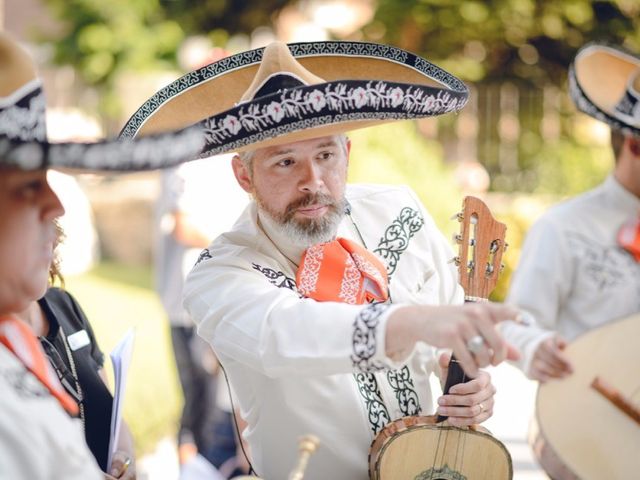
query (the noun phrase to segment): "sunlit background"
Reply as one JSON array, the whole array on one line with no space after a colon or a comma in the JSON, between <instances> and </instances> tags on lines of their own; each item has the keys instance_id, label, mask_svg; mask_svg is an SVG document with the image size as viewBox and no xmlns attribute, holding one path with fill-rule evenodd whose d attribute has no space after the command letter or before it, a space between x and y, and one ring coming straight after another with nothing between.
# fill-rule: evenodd
<instances>
[{"instance_id":1,"label":"sunlit background","mask_svg":"<svg viewBox=\"0 0 640 480\"><path fill-rule=\"evenodd\" d=\"M89 140L116 135L127 119L150 95L186 72L229 54L263 46L275 39L291 42L336 39L387 43L418 53L462 78L472 89L469 105L456 115L354 131L350 181L411 184L447 235L459 228L450 218L457 211L465 194L481 196L508 227L506 265L493 299L504 298L510 274L517 265L521 241L528 227L548 205L593 187L605 177L612 165L608 128L575 110L567 93L566 70L577 49L590 40L608 40L640 53L640 3L636 0L587 1L523 0L465 1L443 0L235 0L0 0L0 25L23 41L39 63L48 100L48 133L52 140ZM141 479L178 478L173 442L181 401L164 314L153 288L153 203L158 193L158 173L118 176L53 176L69 210L65 223L68 238L63 260L69 289L86 309L104 350L108 352L130 326L136 326L138 332L125 414L134 434L141 460ZM525 439L536 387L508 365L494 371L499 391L495 418L489 423L497 437L506 442L515 458L516 479L545 479L532 458Z\"/></svg>"}]
</instances>

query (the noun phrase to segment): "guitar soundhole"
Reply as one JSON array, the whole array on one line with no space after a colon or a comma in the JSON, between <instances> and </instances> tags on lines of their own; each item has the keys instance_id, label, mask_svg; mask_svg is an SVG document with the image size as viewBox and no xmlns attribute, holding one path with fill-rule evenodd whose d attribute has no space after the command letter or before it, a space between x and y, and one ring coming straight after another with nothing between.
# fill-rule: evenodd
<instances>
[{"instance_id":1,"label":"guitar soundhole","mask_svg":"<svg viewBox=\"0 0 640 480\"><path fill-rule=\"evenodd\" d=\"M420 473L420 474L415 477L414 480L467 480L467 477L456 471L449 468L449 466L445 464L443 467L435 467Z\"/></svg>"}]
</instances>

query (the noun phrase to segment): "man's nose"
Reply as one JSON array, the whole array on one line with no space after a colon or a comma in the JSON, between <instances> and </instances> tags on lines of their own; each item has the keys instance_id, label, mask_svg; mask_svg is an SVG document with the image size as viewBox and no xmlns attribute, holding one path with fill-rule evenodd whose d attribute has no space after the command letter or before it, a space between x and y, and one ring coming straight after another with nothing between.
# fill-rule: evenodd
<instances>
[{"instance_id":1,"label":"man's nose","mask_svg":"<svg viewBox=\"0 0 640 480\"><path fill-rule=\"evenodd\" d=\"M65 210L58 196L51 188L47 181L44 203L43 215L47 220L56 218L65 214Z\"/></svg>"},{"instance_id":2,"label":"man's nose","mask_svg":"<svg viewBox=\"0 0 640 480\"><path fill-rule=\"evenodd\" d=\"M322 171L314 162L310 162L304 166L303 174L299 186L300 190L304 192L311 193L315 193L322 190L324 183L322 175Z\"/></svg>"}]
</instances>

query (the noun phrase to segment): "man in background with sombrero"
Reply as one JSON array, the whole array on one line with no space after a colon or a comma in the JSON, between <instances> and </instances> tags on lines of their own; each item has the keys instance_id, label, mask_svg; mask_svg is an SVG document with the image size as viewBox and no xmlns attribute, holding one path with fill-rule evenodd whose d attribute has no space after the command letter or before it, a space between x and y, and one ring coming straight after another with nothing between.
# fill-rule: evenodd
<instances>
[{"instance_id":1,"label":"man in background with sombrero","mask_svg":"<svg viewBox=\"0 0 640 480\"><path fill-rule=\"evenodd\" d=\"M520 262L513 278L507 301L531 313L536 323L526 328L506 322L502 326L504 336L520 349L522 355L516 365L529 377L544 383L576 375L570 381L576 380L589 369L588 365L576 365L565 352L566 345L589 331L640 312L640 162L640 58L618 47L606 44L590 43L579 50L569 70L569 89L576 106L584 112L611 127L611 142L615 163L612 173L596 188L552 207L533 226L528 233L521 253ZM536 414L537 420L530 432L533 451L543 467L552 478L576 478L575 467L561 454L562 449L546 440L540 421L546 413L541 409ZM589 458L610 457L602 441L589 443ZM577 433L568 427L566 440L579 450L584 432ZM603 368L601 353L588 360L589 364ZM572 405L576 398L566 398Z\"/></svg>"},{"instance_id":2,"label":"man in background with sombrero","mask_svg":"<svg viewBox=\"0 0 640 480\"><path fill-rule=\"evenodd\" d=\"M276 42L263 49L238 54L188 74L159 92L139 109L122 131L124 136L160 131L210 117L204 124L207 140L203 155L236 150L232 165L238 184L254 198L231 231L217 238L202 253L185 286L185 305L198 325L198 333L212 345L227 374L248 428L244 431L257 474L267 479L285 479L296 458L298 437L308 433L318 436L322 445L309 464L305 479L366 479L369 444L386 423L401 416L434 413L428 375L439 370L436 348L451 348L473 379L440 399L438 410L459 426L480 423L492 415L494 390L487 373L477 369L517 355L495 331L495 323L517 316L514 308L492 304L464 306L450 247L412 191L400 186L346 185L350 143L343 132L391 120L432 116L461 109L469 92L458 79L421 58L391 46L343 42L319 42L287 45ZM209 208L225 208L225 198Z\"/></svg>"},{"instance_id":3,"label":"man in background with sombrero","mask_svg":"<svg viewBox=\"0 0 640 480\"><path fill-rule=\"evenodd\" d=\"M529 231L522 250L521 259L512 281L507 301L533 314L537 325L525 328L508 322L502 325L505 336L519 348L522 354L518 365L529 377L542 382L571 375L574 367L562 352L565 345L586 331L640 312L640 168L640 58L615 46L593 43L580 48L569 71L570 92L577 108L611 127L611 142L615 160L613 171L602 184L590 191L553 207L540 218Z\"/></svg>"}]
</instances>

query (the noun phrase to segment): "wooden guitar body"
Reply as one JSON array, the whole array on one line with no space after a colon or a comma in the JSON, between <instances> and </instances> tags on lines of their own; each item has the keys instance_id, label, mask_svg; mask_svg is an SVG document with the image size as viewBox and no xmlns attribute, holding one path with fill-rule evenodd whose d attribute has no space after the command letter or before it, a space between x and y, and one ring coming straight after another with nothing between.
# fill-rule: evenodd
<instances>
[{"instance_id":1,"label":"wooden guitar body","mask_svg":"<svg viewBox=\"0 0 640 480\"><path fill-rule=\"evenodd\" d=\"M388 424L376 437L370 450L369 461L370 479L375 480L503 480L512 478L513 469L510 455L503 444L481 427L474 429L463 429L436 423L436 416L413 416L402 418ZM446 448L456 444L459 448Z\"/></svg>"},{"instance_id":2,"label":"wooden guitar body","mask_svg":"<svg viewBox=\"0 0 640 480\"><path fill-rule=\"evenodd\" d=\"M565 379L546 382L539 387L536 402L536 419L531 433L533 450L544 469L556 480L577 479L587 480L606 479L640 479L640 344L640 314L589 331L566 346L565 353L574 366L574 373ZM628 408L621 407L602 393L597 384L603 383L613 388Z\"/></svg>"}]
</instances>

